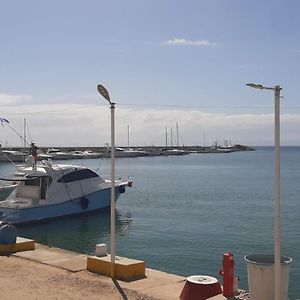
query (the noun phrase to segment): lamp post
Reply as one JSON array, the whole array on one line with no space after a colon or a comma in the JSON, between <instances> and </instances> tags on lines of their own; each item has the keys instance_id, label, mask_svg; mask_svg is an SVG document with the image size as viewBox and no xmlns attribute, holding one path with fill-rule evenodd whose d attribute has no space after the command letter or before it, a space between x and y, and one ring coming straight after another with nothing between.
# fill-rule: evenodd
<instances>
[{"instance_id":1,"label":"lamp post","mask_svg":"<svg viewBox=\"0 0 300 300\"><path fill-rule=\"evenodd\" d=\"M274 255L275 259L274 270L274 292L275 300L280 300L281 286L281 231L280 208L280 92L282 89L279 84L273 87L266 87L260 84L248 83L247 86L258 89L265 90L270 90L274 91L275 99L275 197L274 202L275 200L274 229Z\"/></svg>"},{"instance_id":2,"label":"lamp post","mask_svg":"<svg viewBox=\"0 0 300 300\"><path fill-rule=\"evenodd\" d=\"M115 243L116 245L115 238L115 124L114 115L115 103L111 101L109 94L106 88L102 85L98 84L97 89L101 96L107 100L110 105L111 115L111 277L114 278L115 276Z\"/></svg>"}]
</instances>

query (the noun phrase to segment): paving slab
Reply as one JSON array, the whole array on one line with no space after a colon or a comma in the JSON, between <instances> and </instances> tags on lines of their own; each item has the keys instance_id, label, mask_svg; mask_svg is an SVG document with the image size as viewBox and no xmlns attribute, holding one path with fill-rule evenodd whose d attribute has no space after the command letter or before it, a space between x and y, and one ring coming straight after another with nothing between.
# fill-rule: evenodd
<instances>
[{"instance_id":1,"label":"paving slab","mask_svg":"<svg viewBox=\"0 0 300 300\"><path fill-rule=\"evenodd\" d=\"M119 281L120 286L123 288L127 288L135 290L152 297L165 300L171 300L178 299L181 293L186 281L186 277L184 277L156 270L148 268L146 270L146 278L132 282L128 282L130 283ZM227 299L222 295L218 295L209 299L213 300L222 300Z\"/></svg>"},{"instance_id":2,"label":"paving slab","mask_svg":"<svg viewBox=\"0 0 300 300\"><path fill-rule=\"evenodd\" d=\"M125 291L135 291L153 299L168 300L173 300L178 299L185 284L186 277L184 277L152 269L146 267L146 278L141 279L129 282L120 281L120 280L115 281L119 289ZM12 255L28 260L46 265L54 266L72 272L78 272L78 274L85 274L95 280L95 276L99 276L99 282L112 282L109 278L94 274L86 270L87 262L87 255L82 254L54 247L50 247L36 243L35 250L17 253ZM222 300L226 299L222 294L211 298L209 300Z\"/></svg>"},{"instance_id":3,"label":"paving slab","mask_svg":"<svg viewBox=\"0 0 300 300\"><path fill-rule=\"evenodd\" d=\"M77 253L75 252L69 251L54 247L50 247L38 244L36 244L36 249L31 251L21 252L13 255L24 258L46 264L54 266L74 272L81 271L86 269L86 255Z\"/></svg>"}]
</instances>

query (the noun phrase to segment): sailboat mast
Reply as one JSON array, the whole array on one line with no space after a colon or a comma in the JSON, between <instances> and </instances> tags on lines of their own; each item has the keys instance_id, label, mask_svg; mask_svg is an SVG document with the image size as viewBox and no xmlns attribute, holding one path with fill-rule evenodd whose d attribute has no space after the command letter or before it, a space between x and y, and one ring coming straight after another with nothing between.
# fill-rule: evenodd
<instances>
[{"instance_id":1,"label":"sailboat mast","mask_svg":"<svg viewBox=\"0 0 300 300\"><path fill-rule=\"evenodd\" d=\"M168 140L167 127L165 129L165 139L166 149L168 145Z\"/></svg>"},{"instance_id":2,"label":"sailboat mast","mask_svg":"<svg viewBox=\"0 0 300 300\"><path fill-rule=\"evenodd\" d=\"M177 142L177 146L179 149L179 133L178 126L178 122L176 122L176 128Z\"/></svg>"},{"instance_id":3,"label":"sailboat mast","mask_svg":"<svg viewBox=\"0 0 300 300\"><path fill-rule=\"evenodd\" d=\"M130 137L130 129L128 124L127 129L127 137L128 141L127 139L128 146L128 150L130 146L129 138L130 139L129 135Z\"/></svg>"},{"instance_id":4,"label":"sailboat mast","mask_svg":"<svg viewBox=\"0 0 300 300\"><path fill-rule=\"evenodd\" d=\"M23 127L24 125L23 130L23 148L26 148L26 118L24 118L24 122Z\"/></svg>"}]
</instances>

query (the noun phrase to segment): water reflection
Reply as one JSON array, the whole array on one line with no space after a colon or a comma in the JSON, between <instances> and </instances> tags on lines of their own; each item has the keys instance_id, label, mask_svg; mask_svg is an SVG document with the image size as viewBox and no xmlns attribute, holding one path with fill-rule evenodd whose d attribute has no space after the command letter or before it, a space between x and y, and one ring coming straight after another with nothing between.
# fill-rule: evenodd
<instances>
[{"instance_id":1,"label":"water reflection","mask_svg":"<svg viewBox=\"0 0 300 300\"><path fill-rule=\"evenodd\" d=\"M66 218L45 223L22 226L17 227L19 236L35 239L34 240L39 243L71 250L76 251L81 253L94 254L95 245L98 243L104 243L110 246L110 211L109 210L87 215ZM123 239L127 237L130 231L131 223L132 219L130 213L119 210L116 210L116 235L117 239Z\"/></svg>"}]
</instances>

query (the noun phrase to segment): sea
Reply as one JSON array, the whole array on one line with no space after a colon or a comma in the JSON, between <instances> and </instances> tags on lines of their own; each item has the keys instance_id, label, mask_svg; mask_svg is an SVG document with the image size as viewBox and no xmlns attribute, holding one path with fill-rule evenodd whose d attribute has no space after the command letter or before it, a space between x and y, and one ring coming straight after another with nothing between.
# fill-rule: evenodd
<instances>
[{"instance_id":1,"label":"sea","mask_svg":"<svg viewBox=\"0 0 300 300\"><path fill-rule=\"evenodd\" d=\"M223 154L219 153L203 154L196 153L180 156L160 156L154 157L120 158L116 160L116 176L133 178L133 185L117 200L116 219L116 255L144 260L148 267L183 276L198 275L206 275L217 277L222 284L222 278L219 274L224 253L232 252L235 260L235 274L240 278L239 287L248 290L247 275L247 264L243 256L253 254L274 254L274 147L256 147L254 151L244 151ZM300 147L281 147L281 254L290 257L294 260L290 265L289 299L300 299ZM87 216L73 217L40 224L21 226L17 227L20 236L32 238L40 243L88 254L95 255L95 244L104 243L110 247L110 211L105 211ZM62 161L61 162L87 166L101 174L110 175L110 158L99 159ZM1 176L14 170L14 165L2 162L0 169Z\"/></svg>"}]
</instances>

